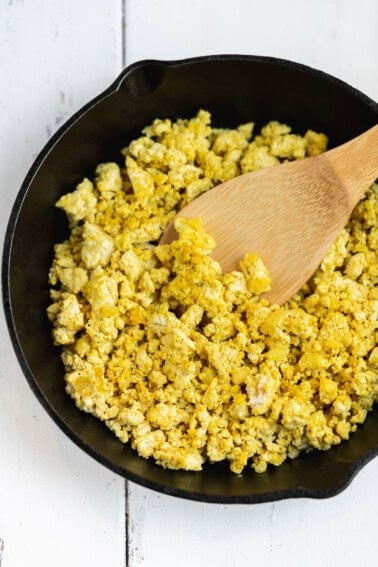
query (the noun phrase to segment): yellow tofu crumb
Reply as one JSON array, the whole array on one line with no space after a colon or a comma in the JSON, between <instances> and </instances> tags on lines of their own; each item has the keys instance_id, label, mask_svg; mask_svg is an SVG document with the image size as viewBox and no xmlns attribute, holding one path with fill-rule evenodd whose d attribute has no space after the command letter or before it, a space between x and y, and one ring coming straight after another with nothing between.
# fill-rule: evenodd
<instances>
[{"instance_id":1,"label":"yellow tofu crumb","mask_svg":"<svg viewBox=\"0 0 378 567\"><path fill-rule=\"evenodd\" d=\"M269 290L271 285L271 278L268 271L261 258L259 258L256 254L248 253L240 262L240 268L246 279L248 290L254 295L259 295Z\"/></svg>"},{"instance_id":2,"label":"yellow tofu crumb","mask_svg":"<svg viewBox=\"0 0 378 567\"><path fill-rule=\"evenodd\" d=\"M64 210L70 221L71 225L75 225L80 221L89 217L96 211L97 199L94 193L94 190L92 182L85 178L81 183L79 183L75 191L71 193L62 196L55 205Z\"/></svg>"},{"instance_id":3,"label":"yellow tofu crumb","mask_svg":"<svg viewBox=\"0 0 378 567\"><path fill-rule=\"evenodd\" d=\"M272 282L264 261L251 251L240 261L240 270L223 274L211 255L216 243L198 219L175 218L178 239L167 246L157 244L165 227L186 204L205 191L235 175L318 154L327 149L327 135L309 129L303 136L292 132L290 126L272 120L253 136L254 123L249 122L232 129L212 129L210 113L202 109L192 118L174 121L157 119L122 151L126 161L122 167L113 162L98 164L93 182L85 178L72 193L62 196L56 203L67 215L71 230L69 238L54 247L54 259L49 275L52 302L47 311L55 345L61 345L67 391L79 408L100 418L123 443L130 443L142 458L152 458L162 467L200 471L204 462L228 461L231 471L240 475L247 466L259 473L313 449L326 450L346 439L362 423L378 398L378 257L378 185L374 185L358 204L346 228L340 234L309 283L281 308L262 298Z\"/></svg>"}]
</instances>

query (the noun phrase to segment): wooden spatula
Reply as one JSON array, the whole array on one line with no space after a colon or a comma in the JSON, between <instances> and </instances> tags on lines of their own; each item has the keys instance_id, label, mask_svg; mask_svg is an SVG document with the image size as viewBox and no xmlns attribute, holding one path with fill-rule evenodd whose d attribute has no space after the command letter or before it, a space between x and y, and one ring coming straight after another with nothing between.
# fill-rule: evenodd
<instances>
[{"instance_id":1,"label":"wooden spatula","mask_svg":"<svg viewBox=\"0 0 378 567\"><path fill-rule=\"evenodd\" d=\"M364 193L378 176L378 125L350 141L318 156L276 166L239 176L216 187L199 197L179 212L178 216L185 218L201 217L206 231L215 238L217 245L212 255L220 264L224 272L239 269L239 262L247 252L255 252L261 257L268 268L272 278L272 288L263 296L273 303L282 304L301 288L314 272L338 234L345 225L353 209ZM171 222L161 238L160 243L168 243L178 237Z\"/></svg>"}]
</instances>

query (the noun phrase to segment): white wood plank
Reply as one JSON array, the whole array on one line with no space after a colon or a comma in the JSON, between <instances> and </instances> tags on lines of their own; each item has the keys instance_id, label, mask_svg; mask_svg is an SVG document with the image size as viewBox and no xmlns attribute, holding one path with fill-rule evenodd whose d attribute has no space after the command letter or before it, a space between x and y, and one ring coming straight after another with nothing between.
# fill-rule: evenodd
<instances>
[{"instance_id":1,"label":"white wood plank","mask_svg":"<svg viewBox=\"0 0 378 567\"><path fill-rule=\"evenodd\" d=\"M333 499L317 501L304 499L251 506L221 506L185 501L161 495L129 483L130 539L130 566L163 567L198 565L235 566L247 561L263 567L292 567L325 565L334 567L376 564L378 546L375 527L378 510L378 499L375 485L378 472L378 458L364 468L346 491ZM376 28L378 20L378 3L374 0L307 0L263 0L142 0L126 0L126 60L128 64L143 58L172 59L218 53L248 53L288 58L322 69L350 83L374 99L378 99L377 65L378 39Z\"/></svg>"},{"instance_id":2,"label":"white wood plank","mask_svg":"<svg viewBox=\"0 0 378 567\"><path fill-rule=\"evenodd\" d=\"M371 567L376 564L378 545L376 534L376 521L378 509L378 495L376 489L376 480L378 473L378 458L372 463L363 469L348 489L332 499L321 501L304 499L254 505L242 505L226 506L186 501L156 493L131 484L130 514L131 518L130 566L161 567L187 567L198 566L237 567L241 565L255 565L262 567L349 567L360 565Z\"/></svg>"},{"instance_id":3,"label":"white wood plank","mask_svg":"<svg viewBox=\"0 0 378 567\"><path fill-rule=\"evenodd\" d=\"M126 55L127 63L146 58L174 59L220 53L240 53L281 57L304 63L330 73L350 83L374 99L378 99L377 65L376 61L377 43L378 2L371 0L272 0L126 0L127 15Z\"/></svg>"},{"instance_id":4,"label":"white wood plank","mask_svg":"<svg viewBox=\"0 0 378 567\"><path fill-rule=\"evenodd\" d=\"M124 481L88 457L61 433L36 400L29 389L16 361L1 312L0 332L0 561L2 567L38 566L43 567L125 565ZM84 103L111 83L120 70L122 61L121 0L91 0L56 2L37 0L30 2L0 0L0 203L1 243L12 203L22 180L33 159L57 127Z\"/></svg>"}]
</instances>

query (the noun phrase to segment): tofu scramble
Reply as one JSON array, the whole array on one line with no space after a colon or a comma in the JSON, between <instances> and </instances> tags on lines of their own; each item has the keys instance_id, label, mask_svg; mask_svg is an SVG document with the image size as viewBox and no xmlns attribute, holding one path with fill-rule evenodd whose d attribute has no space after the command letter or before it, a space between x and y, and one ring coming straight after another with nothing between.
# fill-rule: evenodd
<instances>
[{"instance_id":1,"label":"tofu scramble","mask_svg":"<svg viewBox=\"0 0 378 567\"><path fill-rule=\"evenodd\" d=\"M94 181L85 178L72 193L62 196L56 205L67 213L71 232L67 241L55 245L55 254L49 277L52 303L48 310L55 345L61 345L67 391L79 408L102 419L122 442L129 442L139 455L170 469L201 470L203 463L228 460L231 471L239 475L247 465L259 473L311 449L325 450L347 439L365 419L378 397L378 257L378 185L373 185L355 209L350 220L309 282L289 301L280 307L259 297L270 285L270 276L261 259L251 252L240 262L240 271L222 274L219 264L210 257L216 242L204 232L200 219L177 219L175 225L179 238L167 246L157 244L166 225L185 204L214 186L239 174L320 153L326 149L327 136L310 130L303 136L292 133L290 126L271 121L254 137L252 122L232 129L212 129L210 114L202 109L193 119L156 120L123 150L125 167L121 168L115 163L103 163L97 166Z\"/></svg>"}]
</instances>

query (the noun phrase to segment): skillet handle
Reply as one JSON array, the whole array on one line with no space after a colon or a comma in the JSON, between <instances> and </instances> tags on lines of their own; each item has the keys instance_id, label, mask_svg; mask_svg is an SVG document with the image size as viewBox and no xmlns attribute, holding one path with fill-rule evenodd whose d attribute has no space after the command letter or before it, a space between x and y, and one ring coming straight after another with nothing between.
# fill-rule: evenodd
<instances>
[{"instance_id":1,"label":"skillet handle","mask_svg":"<svg viewBox=\"0 0 378 567\"><path fill-rule=\"evenodd\" d=\"M139 98L147 95L155 91L160 86L164 79L167 71L167 66L164 62L157 60L143 60L135 63L126 68L120 75L115 82L117 90L125 91L131 98Z\"/></svg>"}]
</instances>

